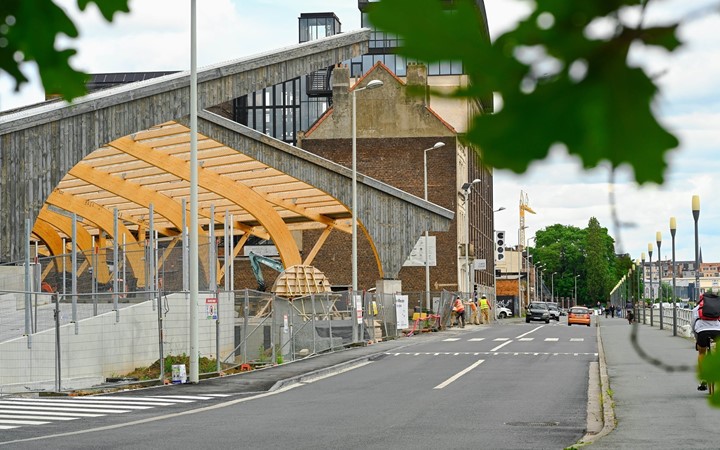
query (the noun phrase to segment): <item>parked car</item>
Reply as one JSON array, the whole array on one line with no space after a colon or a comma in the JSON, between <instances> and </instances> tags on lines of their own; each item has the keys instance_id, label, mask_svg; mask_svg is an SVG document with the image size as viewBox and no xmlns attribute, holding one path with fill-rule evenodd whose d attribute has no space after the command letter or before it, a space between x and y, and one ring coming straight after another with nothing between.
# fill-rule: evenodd
<instances>
[{"instance_id":1,"label":"parked car","mask_svg":"<svg viewBox=\"0 0 720 450\"><path fill-rule=\"evenodd\" d=\"M560 320L560 318L561 312L556 303L547 303L549 314L551 319L558 321Z\"/></svg>"},{"instance_id":2,"label":"parked car","mask_svg":"<svg viewBox=\"0 0 720 450\"><path fill-rule=\"evenodd\" d=\"M547 304L543 302L532 302L527 306L526 313L526 323L530 323L530 321L535 320L545 321L545 323L550 323L550 315Z\"/></svg>"},{"instance_id":3,"label":"parked car","mask_svg":"<svg viewBox=\"0 0 720 450\"><path fill-rule=\"evenodd\" d=\"M568 326L575 324L582 324L590 326L591 320L591 311L585 307L576 306L569 309L568 315Z\"/></svg>"},{"instance_id":4,"label":"parked car","mask_svg":"<svg viewBox=\"0 0 720 450\"><path fill-rule=\"evenodd\" d=\"M662 305L663 309L671 309L673 308L673 304L668 302L662 302ZM658 302L659 303L655 303L652 305L652 309L659 309L660 307L660 303Z\"/></svg>"},{"instance_id":5,"label":"parked car","mask_svg":"<svg viewBox=\"0 0 720 450\"><path fill-rule=\"evenodd\" d=\"M502 319L510 317L514 316L513 315L512 311L508 308L500 306L496 306L496 318Z\"/></svg>"}]
</instances>

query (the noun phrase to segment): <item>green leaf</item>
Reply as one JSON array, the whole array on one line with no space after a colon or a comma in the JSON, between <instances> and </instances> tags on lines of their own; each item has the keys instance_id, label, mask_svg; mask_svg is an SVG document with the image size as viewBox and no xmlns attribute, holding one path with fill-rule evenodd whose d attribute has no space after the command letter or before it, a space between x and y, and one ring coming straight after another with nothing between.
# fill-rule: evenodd
<instances>
[{"instance_id":1,"label":"green leaf","mask_svg":"<svg viewBox=\"0 0 720 450\"><path fill-rule=\"evenodd\" d=\"M90 3L95 3L103 16L108 22L112 22L115 12L129 12L129 0L78 0L77 3L81 11L84 11Z\"/></svg>"}]
</instances>

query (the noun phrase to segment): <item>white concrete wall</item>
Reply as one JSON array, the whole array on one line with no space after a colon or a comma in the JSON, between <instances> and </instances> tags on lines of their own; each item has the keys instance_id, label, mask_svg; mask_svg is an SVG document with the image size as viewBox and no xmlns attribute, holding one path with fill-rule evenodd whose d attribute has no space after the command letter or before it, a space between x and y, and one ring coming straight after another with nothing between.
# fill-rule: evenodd
<instances>
[{"instance_id":1,"label":"white concrete wall","mask_svg":"<svg viewBox=\"0 0 720 450\"><path fill-rule=\"evenodd\" d=\"M115 311L79 321L75 332L76 323L64 325L60 328L61 360L63 385L74 379L88 378L100 381L107 377L125 374L139 367L146 367L159 359L158 316L157 309L153 310L153 302L145 302L120 309L120 319L117 323ZM15 389L42 384L54 385L55 361L55 329L46 331L0 343L0 388L4 392L11 392ZM163 312L164 339L163 343L165 356L187 354L189 347L188 305L183 294L174 294L166 297L167 307ZM198 301L199 331L199 347L201 356L212 358L216 357L215 321L205 318L205 298L211 295L201 293ZM225 357L234 347L234 312L232 296L220 296L220 349L221 357Z\"/></svg>"}]
</instances>

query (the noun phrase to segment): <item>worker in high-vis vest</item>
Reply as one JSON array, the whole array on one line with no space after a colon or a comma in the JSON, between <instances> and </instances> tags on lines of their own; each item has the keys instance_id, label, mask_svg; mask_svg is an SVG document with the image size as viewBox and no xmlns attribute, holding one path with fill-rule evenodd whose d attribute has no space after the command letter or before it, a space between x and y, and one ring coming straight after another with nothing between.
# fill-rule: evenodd
<instances>
[{"instance_id":1,"label":"worker in high-vis vest","mask_svg":"<svg viewBox=\"0 0 720 450\"><path fill-rule=\"evenodd\" d=\"M456 314L457 323L459 324L461 328L465 328L465 308L462 300L457 296L453 303L452 311Z\"/></svg>"},{"instance_id":2,"label":"worker in high-vis vest","mask_svg":"<svg viewBox=\"0 0 720 450\"><path fill-rule=\"evenodd\" d=\"M491 307L490 304L485 295L482 295L479 301L481 314L482 316L482 322L485 323L490 323L490 311Z\"/></svg>"}]
</instances>

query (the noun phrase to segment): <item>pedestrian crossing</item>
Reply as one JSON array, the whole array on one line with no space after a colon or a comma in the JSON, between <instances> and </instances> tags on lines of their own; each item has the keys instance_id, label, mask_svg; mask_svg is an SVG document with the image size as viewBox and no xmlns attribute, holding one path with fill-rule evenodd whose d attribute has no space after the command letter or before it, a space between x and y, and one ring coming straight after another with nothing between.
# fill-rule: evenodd
<instances>
[{"instance_id":1,"label":"pedestrian crossing","mask_svg":"<svg viewBox=\"0 0 720 450\"><path fill-rule=\"evenodd\" d=\"M228 397L232 394L208 394L195 396L185 395L151 396L147 397L111 396L100 396L49 398L0 397L0 430L8 430L26 426L46 425L55 422L65 422L85 418L100 417L151 409L159 407L171 407L175 405L192 403L200 401Z\"/></svg>"},{"instance_id":2,"label":"pedestrian crossing","mask_svg":"<svg viewBox=\"0 0 720 450\"><path fill-rule=\"evenodd\" d=\"M560 342L560 338L554 337L550 337L546 338L538 338L538 341L543 340L546 342ZM504 342L508 341L513 338L499 337L501 338L488 339L486 340L491 340L494 342ZM522 342L530 342L536 339L533 337L521 337L516 340ZM469 342L479 342L487 339L483 337L478 338L472 338L466 340ZM442 340L445 342L454 342L462 340L461 338L447 338ZM569 338L568 341L571 342L584 342L584 338Z\"/></svg>"}]
</instances>

